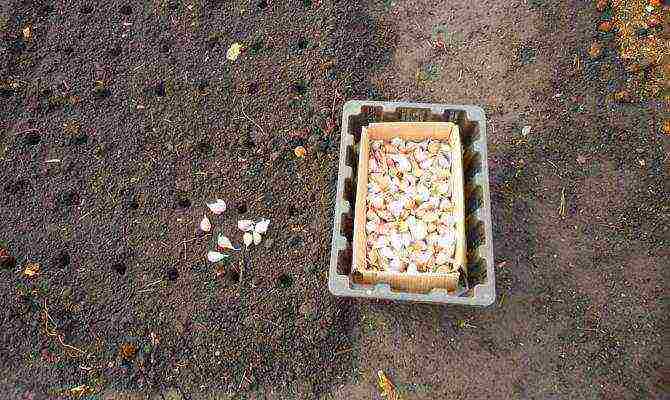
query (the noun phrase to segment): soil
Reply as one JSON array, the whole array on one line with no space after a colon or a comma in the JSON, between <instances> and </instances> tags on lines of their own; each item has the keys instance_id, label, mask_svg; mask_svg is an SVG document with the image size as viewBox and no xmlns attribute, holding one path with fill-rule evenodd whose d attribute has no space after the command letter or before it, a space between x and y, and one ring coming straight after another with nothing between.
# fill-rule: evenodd
<instances>
[{"instance_id":1,"label":"soil","mask_svg":"<svg viewBox=\"0 0 670 400\"><path fill-rule=\"evenodd\" d=\"M594 5L578 1L517 0L489 2L291 0L287 1L157 0L150 2L78 2L11 0L0 6L0 239L8 252L1 265L0 392L5 399L50 399L85 394L90 398L237 399L377 399L376 370L384 370L406 399L513 398L526 399L664 398L670 391L666 348L668 253L669 141L659 130L668 110L658 103L631 104L611 101L611 88L626 79L611 42L597 61L587 57L599 17ZM481 309L338 299L328 293L327 278L337 167L340 110L344 101L357 98L482 105L487 113L498 304ZM211 223L239 243L236 219L268 217L272 223L262 245L234 254L228 264L215 268L204 258L216 239L195 232L209 199L226 199L230 209ZM226 61L226 50L235 41L247 47L237 61ZM22 272L28 263L39 263L39 274L30 278ZM432 33L448 33L444 46L436 46ZM292 150L302 144L306 157L297 159Z\"/></svg>"}]
</instances>

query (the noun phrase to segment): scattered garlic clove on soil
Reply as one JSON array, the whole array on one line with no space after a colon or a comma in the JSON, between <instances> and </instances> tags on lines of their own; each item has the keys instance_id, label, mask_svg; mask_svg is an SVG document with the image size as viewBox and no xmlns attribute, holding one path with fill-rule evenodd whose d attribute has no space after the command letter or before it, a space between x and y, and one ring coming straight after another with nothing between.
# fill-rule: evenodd
<instances>
[{"instance_id":1,"label":"scattered garlic clove on soil","mask_svg":"<svg viewBox=\"0 0 670 400\"><path fill-rule=\"evenodd\" d=\"M214 214L219 215L226 211L226 202L220 199L216 199L215 202L206 204L208 207Z\"/></svg>"},{"instance_id":2,"label":"scattered garlic clove on soil","mask_svg":"<svg viewBox=\"0 0 670 400\"><path fill-rule=\"evenodd\" d=\"M243 231L246 232L252 231L254 228L254 222L251 220L239 220L238 223L238 228Z\"/></svg>"},{"instance_id":3,"label":"scattered garlic clove on soil","mask_svg":"<svg viewBox=\"0 0 670 400\"><path fill-rule=\"evenodd\" d=\"M258 245L261 243L262 239L261 234L255 231L252 233L253 243L254 245Z\"/></svg>"},{"instance_id":4,"label":"scattered garlic clove on soil","mask_svg":"<svg viewBox=\"0 0 670 400\"><path fill-rule=\"evenodd\" d=\"M208 217L206 216L204 216L199 225L200 230L201 230L204 232L208 232L211 230L212 226L210 221Z\"/></svg>"},{"instance_id":5,"label":"scattered garlic clove on soil","mask_svg":"<svg viewBox=\"0 0 670 400\"><path fill-rule=\"evenodd\" d=\"M217 239L217 244L219 248L224 249L229 249L238 251L241 248L235 248L229 238L223 235L224 234L219 234L218 238Z\"/></svg>"},{"instance_id":6,"label":"scattered garlic clove on soil","mask_svg":"<svg viewBox=\"0 0 670 400\"><path fill-rule=\"evenodd\" d=\"M219 252L213 251L208 251L207 256L208 261L214 263L218 262L229 256Z\"/></svg>"},{"instance_id":7,"label":"scattered garlic clove on soil","mask_svg":"<svg viewBox=\"0 0 670 400\"><path fill-rule=\"evenodd\" d=\"M245 247L248 247L253 243L254 239L252 234L248 232L245 232L243 236L243 241L245 245Z\"/></svg>"},{"instance_id":8,"label":"scattered garlic clove on soil","mask_svg":"<svg viewBox=\"0 0 670 400\"><path fill-rule=\"evenodd\" d=\"M267 231L270 223L270 219L261 219L254 227L254 232L258 233L259 234L265 234Z\"/></svg>"}]
</instances>

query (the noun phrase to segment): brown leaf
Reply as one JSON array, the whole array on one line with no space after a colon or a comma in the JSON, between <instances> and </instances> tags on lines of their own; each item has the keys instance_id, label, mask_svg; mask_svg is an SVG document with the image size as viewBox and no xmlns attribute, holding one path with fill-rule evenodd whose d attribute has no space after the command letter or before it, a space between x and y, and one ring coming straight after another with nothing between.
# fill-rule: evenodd
<instances>
[{"instance_id":1,"label":"brown leaf","mask_svg":"<svg viewBox=\"0 0 670 400\"><path fill-rule=\"evenodd\" d=\"M127 360L129 360L133 358L136 354L138 349L135 345L129 343L125 343L120 346L119 351L120 356Z\"/></svg>"},{"instance_id":2,"label":"brown leaf","mask_svg":"<svg viewBox=\"0 0 670 400\"><path fill-rule=\"evenodd\" d=\"M16 260L6 249L2 248L0 248L0 268L3 269L13 269L16 265Z\"/></svg>"}]
</instances>

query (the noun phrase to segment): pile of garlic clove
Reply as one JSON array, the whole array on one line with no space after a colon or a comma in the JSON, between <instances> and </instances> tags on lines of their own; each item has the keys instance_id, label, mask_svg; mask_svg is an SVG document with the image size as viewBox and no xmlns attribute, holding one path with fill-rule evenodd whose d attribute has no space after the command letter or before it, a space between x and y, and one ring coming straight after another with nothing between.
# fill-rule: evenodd
<instances>
[{"instance_id":1,"label":"pile of garlic clove","mask_svg":"<svg viewBox=\"0 0 670 400\"><path fill-rule=\"evenodd\" d=\"M374 140L370 145L366 219L366 256L368 269L413 274L430 272L435 273L452 272L456 242L456 225L455 208L452 197L451 166L452 147L447 143L430 139L419 142L407 141L401 138L394 138L389 141Z\"/></svg>"}]
</instances>

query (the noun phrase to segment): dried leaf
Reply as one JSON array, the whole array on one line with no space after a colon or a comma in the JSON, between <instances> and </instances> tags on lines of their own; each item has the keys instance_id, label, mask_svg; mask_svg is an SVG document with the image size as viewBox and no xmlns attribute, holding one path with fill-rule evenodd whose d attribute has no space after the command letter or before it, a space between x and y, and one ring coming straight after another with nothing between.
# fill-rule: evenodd
<instances>
[{"instance_id":1,"label":"dried leaf","mask_svg":"<svg viewBox=\"0 0 670 400\"><path fill-rule=\"evenodd\" d=\"M294 153L296 157L300 158L304 158L306 154L306 149L302 146L298 146L294 149Z\"/></svg>"},{"instance_id":2,"label":"dried leaf","mask_svg":"<svg viewBox=\"0 0 670 400\"><path fill-rule=\"evenodd\" d=\"M132 359L136 354L138 349L135 345L129 343L125 343L120 346L119 351L120 356L125 359L128 360Z\"/></svg>"},{"instance_id":3,"label":"dried leaf","mask_svg":"<svg viewBox=\"0 0 670 400\"><path fill-rule=\"evenodd\" d=\"M212 251L208 251L207 256L208 261L214 263L218 262L222 260L227 257L228 257L228 255L220 253L221 252Z\"/></svg>"},{"instance_id":4,"label":"dried leaf","mask_svg":"<svg viewBox=\"0 0 670 400\"><path fill-rule=\"evenodd\" d=\"M250 246L253 243L254 239L252 234L248 232L246 232L243 236L243 240L246 247Z\"/></svg>"},{"instance_id":5,"label":"dried leaf","mask_svg":"<svg viewBox=\"0 0 670 400\"><path fill-rule=\"evenodd\" d=\"M255 232L261 234L265 234L267 231L270 223L270 219L262 219L255 225L254 230Z\"/></svg>"},{"instance_id":6,"label":"dried leaf","mask_svg":"<svg viewBox=\"0 0 670 400\"><path fill-rule=\"evenodd\" d=\"M28 263L25 268L24 270L24 274L28 277L33 277L39 275L40 271L40 265L37 263Z\"/></svg>"},{"instance_id":7,"label":"dried leaf","mask_svg":"<svg viewBox=\"0 0 670 400\"><path fill-rule=\"evenodd\" d=\"M31 26L26 26L22 31L24 39L29 42L32 38L32 30Z\"/></svg>"},{"instance_id":8,"label":"dried leaf","mask_svg":"<svg viewBox=\"0 0 670 400\"><path fill-rule=\"evenodd\" d=\"M217 244L220 249L240 250L240 248L235 248L232 243L227 237L220 233L217 239Z\"/></svg>"},{"instance_id":9,"label":"dried leaf","mask_svg":"<svg viewBox=\"0 0 670 400\"><path fill-rule=\"evenodd\" d=\"M235 61L240 55L243 48L242 44L237 43L233 43L229 48L227 51L227 59L231 61Z\"/></svg>"},{"instance_id":10,"label":"dried leaf","mask_svg":"<svg viewBox=\"0 0 670 400\"><path fill-rule=\"evenodd\" d=\"M254 222L251 220L239 220L238 223L238 228L243 231L248 232L254 229Z\"/></svg>"},{"instance_id":11,"label":"dried leaf","mask_svg":"<svg viewBox=\"0 0 670 400\"><path fill-rule=\"evenodd\" d=\"M379 370L378 373L378 384L380 392L381 397L387 400L402 400L397 393L394 385L393 384L383 371Z\"/></svg>"},{"instance_id":12,"label":"dried leaf","mask_svg":"<svg viewBox=\"0 0 670 400\"><path fill-rule=\"evenodd\" d=\"M215 202L206 204L208 207L214 214L219 215L223 213L226 209L226 202L220 199L216 199Z\"/></svg>"},{"instance_id":13,"label":"dried leaf","mask_svg":"<svg viewBox=\"0 0 670 400\"><path fill-rule=\"evenodd\" d=\"M206 216L204 216L199 225L199 228L204 232L208 232L211 230L212 226L210 221L208 217Z\"/></svg>"},{"instance_id":14,"label":"dried leaf","mask_svg":"<svg viewBox=\"0 0 670 400\"><path fill-rule=\"evenodd\" d=\"M262 239L261 235L257 232L255 230L252 235L253 237L253 241L254 245L259 245Z\"/></svg>"}]
</instances>

